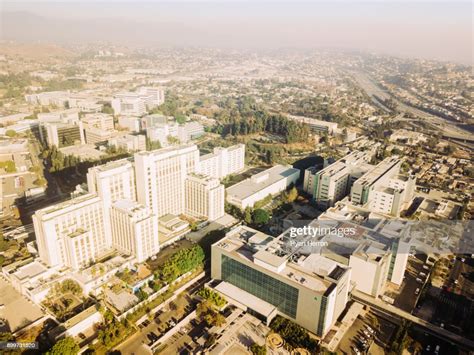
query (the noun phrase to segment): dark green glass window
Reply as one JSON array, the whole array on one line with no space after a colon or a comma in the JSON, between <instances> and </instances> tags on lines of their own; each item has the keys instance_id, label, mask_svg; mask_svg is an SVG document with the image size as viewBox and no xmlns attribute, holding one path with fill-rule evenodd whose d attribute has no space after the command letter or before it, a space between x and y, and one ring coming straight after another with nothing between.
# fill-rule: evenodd
<instances>
[{"instance_id":1,"label":"dark green glass window","mask_svg":"<svg viewBox=\"0 0 474 355\"><path fill-rule=\"evenodd\" d=\"M296 318L298 295L298 289L291 286L259 271L249 267L222 254L222 279L263 300L275 306L278 310L292 318Z\"/></svg>"}]
</instances>

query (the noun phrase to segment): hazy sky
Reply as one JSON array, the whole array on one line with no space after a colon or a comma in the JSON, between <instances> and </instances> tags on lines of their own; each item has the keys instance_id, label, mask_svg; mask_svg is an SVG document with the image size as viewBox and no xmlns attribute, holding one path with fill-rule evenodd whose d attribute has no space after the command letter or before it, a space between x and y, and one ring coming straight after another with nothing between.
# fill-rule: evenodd
<instances>
[{"instance_id":1,"label":"hazy sky","mask_svg":"<svg viewBox=\"0 0 474 355\"><path fill-rule=\"evenodd\" d=\"M208 2L195 0L179 1L81 1L26 1L18 0L11 2L0 0L0 20L1 28L0 37L4 39L37 40L65 43L108 41L116 44L159 46L198 46L252 48L272 48L287 47L310 48L326 47L360 49L403 56L450 60L472 64L473 40L472 3L468 1L393 1L381 0L366 2L351 0L323 1L319 0L293 1L246 0L236 1L217 0Z\"/></svg>"}]
</instances>

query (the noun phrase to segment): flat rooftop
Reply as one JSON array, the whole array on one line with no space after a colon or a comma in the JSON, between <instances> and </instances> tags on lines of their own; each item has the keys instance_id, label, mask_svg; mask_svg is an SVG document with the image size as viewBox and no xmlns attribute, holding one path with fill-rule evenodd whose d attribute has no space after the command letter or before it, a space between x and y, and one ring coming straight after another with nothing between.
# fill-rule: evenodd
<instances>
[{"instance_id":1,"label":"flat rooftop","mask_svg":"<svg viewBox=\"0 0 474 355\"><path fill-rule=\"evenodd\" d=\"M276 183L281 180L289 178L300 173L301 170L290 167L281 165L277 165L273 167L263 171L226 189L227 193L240 199L244 199Z\"/></svg>"},{"instance_id":2,"label":"flat rooftop","mask_svg":"<svg viewBox=\"0 0 474 355\"><path fill-rule=\"evenodd\" d=\"M18 268L16 272L14 272L14 274L18 279L23 280L27 278L31 278L43 273L43 272L47 270L47 267L37 261L34 261L30 263Z\"/></svg>"},{"instance_id":3,"label":"flat rooftop","mask_svg":"<svg viewBox=\"0 0 474 355\"><path fill-rule=\"evenodd\" d=\"M394 156L385 159L377 165L372 169L359 178L356 183L365 186L369 186L373 184L389 171L393 167L400 162L400 158L398 156Z\"/></svg>"},{"instance_id":4,"label":"flat rooftop","mask_svg":"<svg viewBox=\"0 0 474 355\"><path fill-rule=\"evenodd\" d=\"M327 273L323 273L319 274L315 272L316 266L312 263L305 264L293 258L294 254L286 248L287 241L284 240L284 235L274 238L251 228L244 226L238 226L229 232L224 239L213 245L234 256L236 260L241 258L267 269L270 273L274 273L284 277L292 282L317 292L324 293L335 283L331 280L326 278L337 265L346 271L344 265L328 260L321 256L317 265L321 268L327 269ZM265 263L270 267L264 267Z\"/></svg>"}]
</instances>

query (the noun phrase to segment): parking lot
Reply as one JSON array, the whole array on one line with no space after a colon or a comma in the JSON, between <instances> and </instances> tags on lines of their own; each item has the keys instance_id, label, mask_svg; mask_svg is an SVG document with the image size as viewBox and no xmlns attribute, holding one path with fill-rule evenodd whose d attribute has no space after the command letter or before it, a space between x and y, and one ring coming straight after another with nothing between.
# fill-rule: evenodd
<instances>
[{"instance_id":1,"label":"parking lot","mask_svg":"<svg viewBox=\"0 0 474 355\"><path fill-rule=\"evenodd\" d=\"M377 325L371 324L370 319L375 316L369 314L368 316L358 317L353 324L348 330L342 339L339 345L339 351L344 354L363 354L367 353L374 354L384 354L383 347L386 340L391 334L395 326L389 323L377 318Z\"/></svg>"},{"instance_id":2,"label":"parking lot","mask_svg":"<svg viewBox=\"0 0 474 355\"><path fill-rule=\"evenodd\" d=\"M415 307L418 299L422 291L423 286L427 279L431 268L427 266L422 259L410 255L408 262L403 282L394 299L395 299L394 306L403 310L411 313Z\"/></svg>"},{"instance_id":3,"label":"parking lot","mask_svg":"<svg viewBox=\"0 0 474 355\"><path fill-rule=\"evenodd\" d=\"M11 285L7 283L4 279L0 278L0 302L2 305L0 308L0 318L6 320L8 328L13 332L29 324L42 317L44 314L41 309L16 291Z\"/></svg>"}]
</instances>

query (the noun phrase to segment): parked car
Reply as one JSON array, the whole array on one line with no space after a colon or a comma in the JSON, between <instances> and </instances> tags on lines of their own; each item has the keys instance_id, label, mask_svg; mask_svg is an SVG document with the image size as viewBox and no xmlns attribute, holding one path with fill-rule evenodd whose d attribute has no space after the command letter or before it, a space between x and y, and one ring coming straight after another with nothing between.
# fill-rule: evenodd
<instances>
[{"instance_id":1,"label":"parked car","mask_svg":"<svg viewBox=\"0 0 474 355\"><path fill-rule=\"evenodd\" d=\"M418 295L420 291L420 290L418 287L415 291L415 295Z\"/></svg>"}]
</instances>

